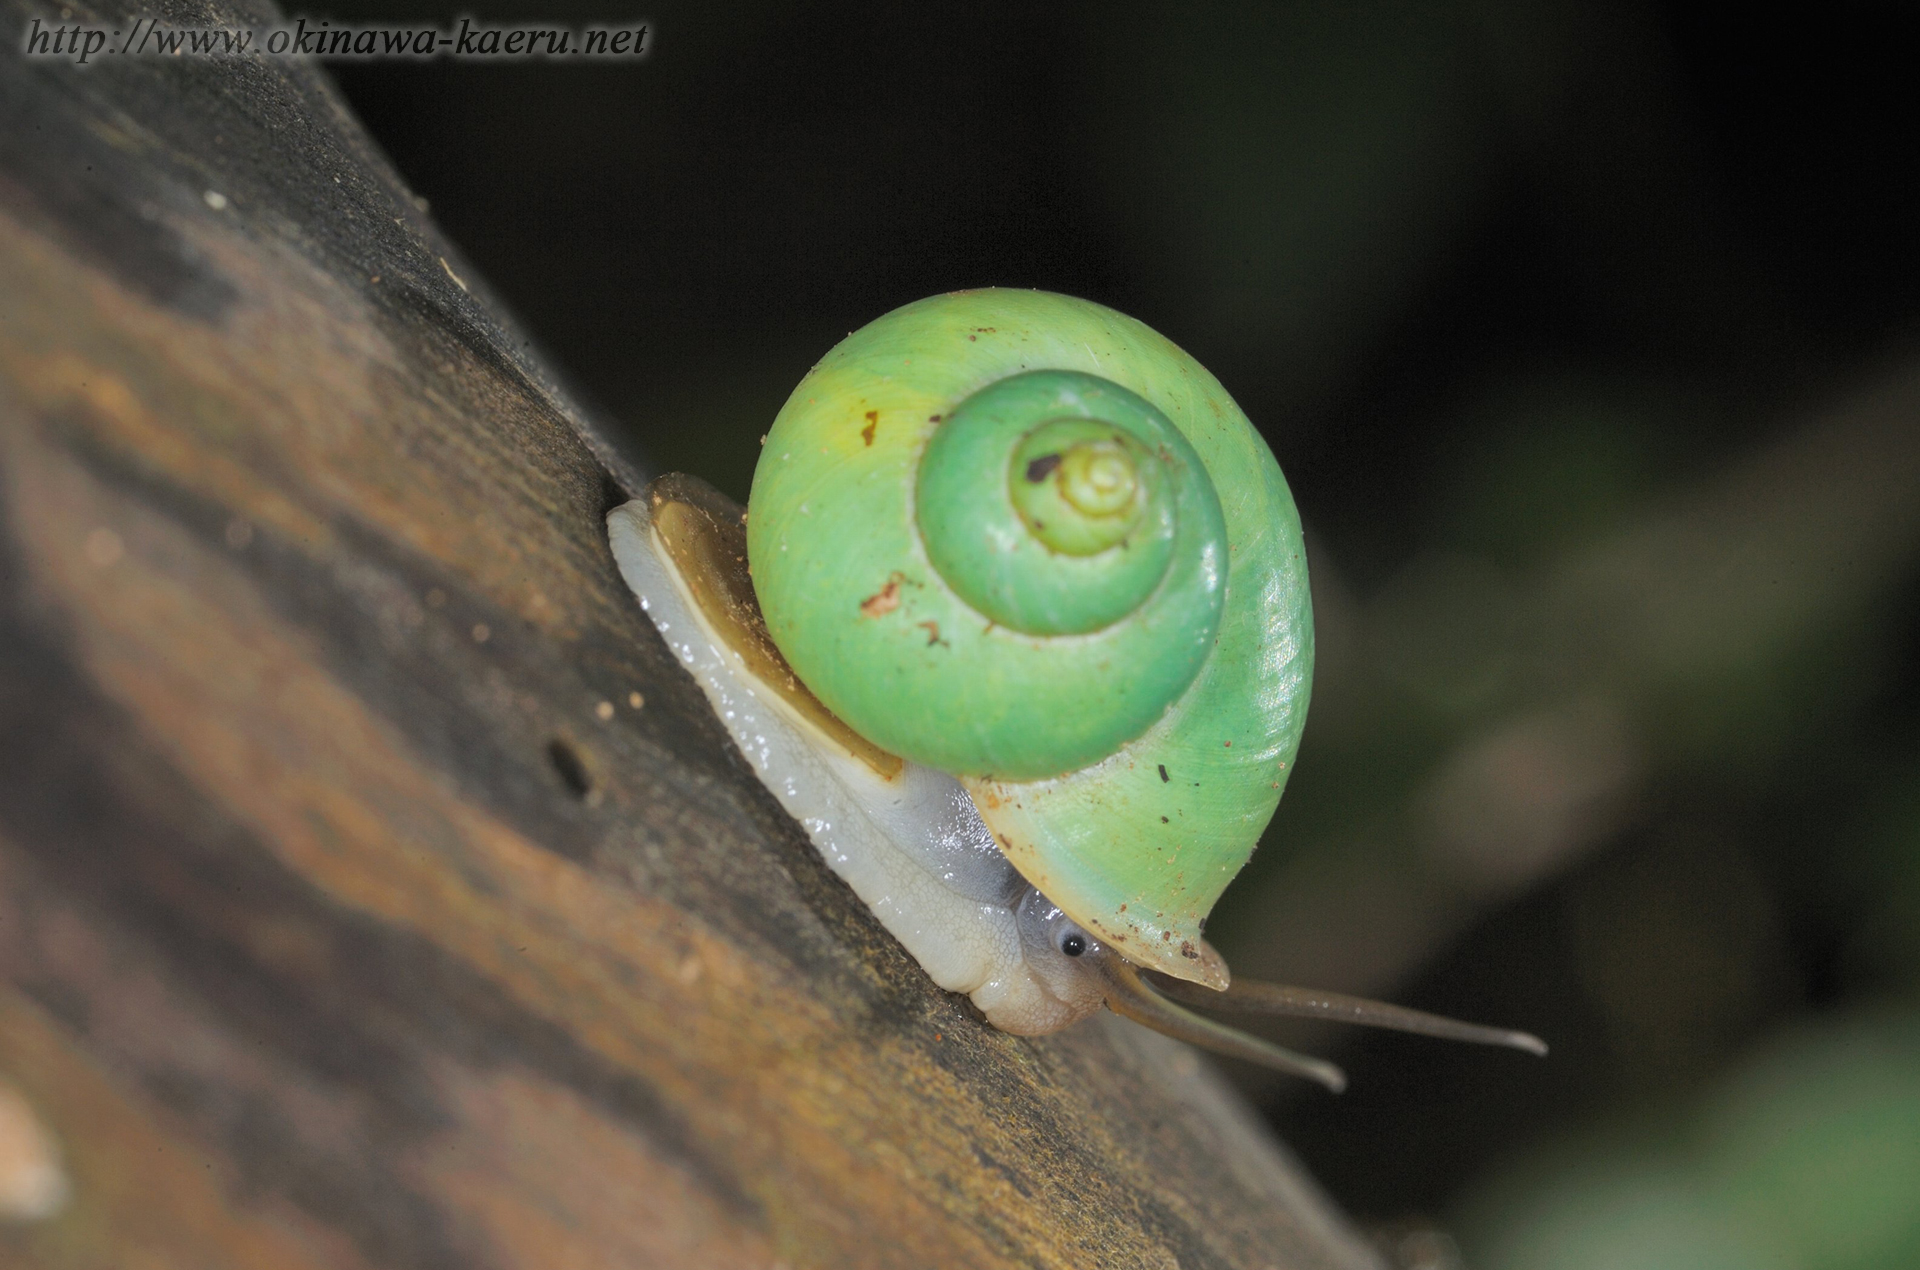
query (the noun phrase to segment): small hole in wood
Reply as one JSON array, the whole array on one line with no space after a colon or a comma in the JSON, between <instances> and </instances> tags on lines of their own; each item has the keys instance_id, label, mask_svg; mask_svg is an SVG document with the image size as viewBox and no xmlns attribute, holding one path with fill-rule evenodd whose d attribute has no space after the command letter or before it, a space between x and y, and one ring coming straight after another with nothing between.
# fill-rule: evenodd
<instances>
[{"instance_id":1,"label":"small hole in wood","mask_svg":"<svg viewBox=\"0 0 1920 1270\"><path fill-rule=\"evenodd\" d=\"M592 779L584 762L577 751L563 739L555 738L547 744L547 756L553 768L569 791L578 799L586 800L592 792Z\"/></svg>"}]
</instances>

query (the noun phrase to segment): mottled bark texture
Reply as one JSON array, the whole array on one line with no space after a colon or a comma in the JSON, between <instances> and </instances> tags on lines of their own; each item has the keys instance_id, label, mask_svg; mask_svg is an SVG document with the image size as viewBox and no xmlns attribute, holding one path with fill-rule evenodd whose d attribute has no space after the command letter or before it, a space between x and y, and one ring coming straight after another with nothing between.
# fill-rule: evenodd
<instances>
[{"instance_id":1,"label":"mottled bark texture","mask_svg":"<svg viewBox=\"0 0 1920 1270\"><path fill-rule=\"evenodd\" d=\"M285 60L101 59L86 67L20 56L25 24L59 14L16 2L0 28L0 946L0 1195L0 1263L62 1269L954 1266L1351 1267L1371 1257L1195 1057L1112 1019L1040 1041L1000 1035L923 977L758 785L615 575L601 522L636 474L601 443L310 65ZM176 21L262 23L267 10L209 5L169 13ZM126 23L131 16L74 8L73 19Z\"/></svg>"}]
</instances>

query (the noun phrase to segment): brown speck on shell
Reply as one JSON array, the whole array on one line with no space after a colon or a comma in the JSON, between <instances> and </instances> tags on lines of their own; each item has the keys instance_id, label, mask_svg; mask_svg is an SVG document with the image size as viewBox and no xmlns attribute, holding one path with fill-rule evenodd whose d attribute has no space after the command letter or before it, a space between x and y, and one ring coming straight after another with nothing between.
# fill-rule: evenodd
<instances>
[{"instance_id":1,"label":"brown speck on shell","mask_svg":"<svg viewBox=\"0 0 1920 1270\"><path fill-rule=\"evenodd\" d=\"M860 611L864 617L877 618L891 612L899 607L900 576L895 573L881 589L861 602Z\"/></svg>"},{"instance_id":2,"label":"brown speck on shell","mask_svg":"<svg viewBox=\"0 0 1920 1270\"><path fill-rule=\"evenodd\" d=\"M1027 482L1037 484L1043 482L1053 471L1060 467L1063 461L1063 455L1055 453L1041 456L1032 460L1027 464L1024 475Z\"/></svg>"}]
</instances>

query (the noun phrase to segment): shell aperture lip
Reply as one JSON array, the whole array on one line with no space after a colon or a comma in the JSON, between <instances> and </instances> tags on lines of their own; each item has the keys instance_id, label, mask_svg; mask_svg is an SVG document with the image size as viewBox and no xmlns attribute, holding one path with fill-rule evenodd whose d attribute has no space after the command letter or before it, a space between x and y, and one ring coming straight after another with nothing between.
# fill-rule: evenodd
<instances>
[{"instance_id":1,"label":"shell aperture lip","mask_svg":"<svg viewBox=\"0 0 1920 1270\"><path fill-rule=\"evenodd\" d=\"M767 634L747 568L741 509L717 490L695 476L667 474L651 483L644 498L651 530L699 612L741 660L743 669L780 699L792 711L889 781L899 774L903 760L870 743L831 713L796 676Z\"/></svg>"}]
</instances>

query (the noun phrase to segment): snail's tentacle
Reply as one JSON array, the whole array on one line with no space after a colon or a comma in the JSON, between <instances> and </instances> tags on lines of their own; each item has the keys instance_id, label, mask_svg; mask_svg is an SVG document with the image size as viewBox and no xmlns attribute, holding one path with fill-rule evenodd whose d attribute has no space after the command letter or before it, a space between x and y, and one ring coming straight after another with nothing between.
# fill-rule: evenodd
<instances>
[{"instance_id":1,"label":"snail's tentacle","mask_svg":"<svg viewBox=\"0 0 1920 1270\"><path fill-rule=\"evenodd\" d=\"M1315 1018L1411 1033L1460 1042L1508 1047L1544 1057L1549 1049L1541 1039L1526 1032L1471 1023L1374 1000L1336 993L1237 977L1221 991L1150 972L1146 982L1161 995L1187 1006L1234 1013Z\"/></svg>"},{"instance_id":2,"label":"snail's tentacle","mask_svg":"<svg viewBox=\"0 0 1920 1270\"><path fill-rule=\"evenodd\" d=\"M1106 1003L1114 1012L1168 1036L1226 1056L1249 1061L1271 1069L1313 1080L1337 1094L1346 1087L1346 1075L1331 1062L1300 1055L1192 1012L1149 987L1136 967L1104 948L1093 954L1107 991Z\"/></svg>"}]
</instances>

